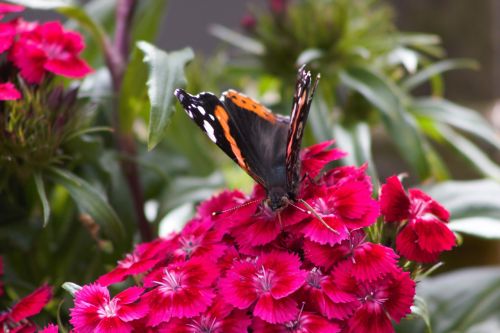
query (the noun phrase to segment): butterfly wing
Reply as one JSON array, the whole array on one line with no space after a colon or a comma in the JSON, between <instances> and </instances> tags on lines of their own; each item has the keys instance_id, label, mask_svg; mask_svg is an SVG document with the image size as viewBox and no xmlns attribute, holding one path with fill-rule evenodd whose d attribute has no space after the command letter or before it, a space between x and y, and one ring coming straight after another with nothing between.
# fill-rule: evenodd
<instances>
[{"instance_id":1,"label":"butterfly wing","mask_svg":"<svg viewBox=\"0 0 500 333\"><path fill-rule=\"evenodd\" d=\"M319 74L312 85L311 71L306 71L303 65L299 70L294 97L286 146L286 170L288 189L290 193L295 193L300 179L300 162L299 158L302 139L305 126L315 90L319 81Z\"/></svg>"},{"instance_id":2,"label":"butterfly wing","mask_svg":"<svg viewBox=\"0 0 500 333\"><path fill-rule=\"evenodd\" d=\"M286 187L286 171L285 167L286 151L286 143L289 125L289 118L274 114L263 105L248 97L234 90L230 90L223 93L221 100L226 107L231 118L231 128L235 129L236 137L240 138L241 146L245 152L245 157L250 170L251 170L263 181L259 182L267 189L275 187Z\"/></svg>"},{"instance_id":3,"label":"butterfly wing","mask_svg":"<svg viewBox=\"0 0 500 333\"><path fill-rule=\"evenodd\" d=\"M274 115L263 106L247 97L234 91L225 92L221 99L210 93L201 93L195 96L189 94L181 89L177 89L174 94L180 101L188 115L207 135L218 146L256 181L268 189L270 176L267 167L271 163L267 158L282 155L282 165L284 165L285 157L284 148L286 143L288 124L284 119ZM277 142L281 142L283 153L279 154L272 150L280 147Z\"/></svg>"}]
</instances>

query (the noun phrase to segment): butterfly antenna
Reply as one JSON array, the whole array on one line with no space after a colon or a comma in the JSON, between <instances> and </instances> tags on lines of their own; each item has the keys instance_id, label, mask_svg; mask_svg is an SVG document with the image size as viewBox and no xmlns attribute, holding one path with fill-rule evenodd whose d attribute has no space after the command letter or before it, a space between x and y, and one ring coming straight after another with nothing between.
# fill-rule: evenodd
<instances>
[{"instance_id":1,"label":"butterfly antenna","mask_svg":"<svg viewBox=\"0 0 500 333\"><path fill-rule=\"evenodd\" d=\"M235 206L231 208L219 211L216 211L212 212L212 216L217 216L226 213L234 211L242 208L260 201L259 199L254 199L256 200L252 200L240 205Z\"/></svg>"},{"instance_id":2,"label":"butterfly antenna","mask_svg":"<svg viewBox=\"0 0 500 333\"><path fill-rule=\"evenodd\" d=\"M315 209L304 200L303 199L299 199L299 203L300 202L306 206L306 207L309 211L309 213L311 213L328 229L334 233L338 235L340 233L334 229L325 222L322 218L315 210Z\"/></svg>"}]
</instances>

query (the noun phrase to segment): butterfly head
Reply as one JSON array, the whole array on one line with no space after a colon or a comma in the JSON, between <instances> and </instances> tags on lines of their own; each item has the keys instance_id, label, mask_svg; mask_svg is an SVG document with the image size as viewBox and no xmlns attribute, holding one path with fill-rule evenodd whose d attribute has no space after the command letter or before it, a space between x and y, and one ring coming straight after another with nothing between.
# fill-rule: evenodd
<instances>
[{"instance_id":1,"label":"butterfly head","mask_svg":"<svg viewBox=\"0 0 500 333\"><path fill-rule=\"evenodd\" d=\"M286 190L280 187L274 187L270 189L268 193L268 197L266 201L266 205L273 211L278 211L284 208L289 204L291 199L290 199L289 195Z\"/></svg>"}]
</instances>

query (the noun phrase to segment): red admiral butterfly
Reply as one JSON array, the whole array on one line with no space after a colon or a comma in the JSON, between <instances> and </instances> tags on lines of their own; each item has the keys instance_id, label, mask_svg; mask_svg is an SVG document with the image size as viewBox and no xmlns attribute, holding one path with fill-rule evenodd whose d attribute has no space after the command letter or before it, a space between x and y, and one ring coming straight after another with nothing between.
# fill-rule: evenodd
<instances>
[{"instance_id":1,"label":"red admiral butterfly","mask_svg":"<svg viewBox=\"0 0 500 333\"><path fill-rule=\"evenodd\" d=\"M310 72L303 65L299 70L293 102L292 112L290 117L274 114L266 107L241 93L231 90L225 91L219 99L212 93L204 92L194 96L187 93L181 89L176 89L174 93L183 106L188 115L207 135L216 144L257 182L267 190L267 205L274 211L279 210L296 201L296 197L300 181L300 161L299 157L304 128L310 108L314 92L319 80L319 74L313 84ZM311 209L305 202L301 201Z\"/></svg>"}]
</instances>

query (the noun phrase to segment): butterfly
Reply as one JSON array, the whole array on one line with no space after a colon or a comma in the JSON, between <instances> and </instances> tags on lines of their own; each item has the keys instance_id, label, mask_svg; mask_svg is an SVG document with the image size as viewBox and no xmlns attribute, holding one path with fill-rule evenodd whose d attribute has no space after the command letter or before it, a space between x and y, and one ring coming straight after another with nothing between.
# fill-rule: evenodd
<instances>
[{"instance_id":1,"label":"butterfly","mask_svg":"<svg viewBox=\"0 0 500 333\"><path fill-rule=\"evenodd\" d=\"M181 89L176 89L174 93L182 105L187 114L205 133L209 138L258 183L264 187L267 195L266 204L272 211L279 211L297 200L297 194L301 180L300 165L300 150L305 126L311 105L314 93L320 78L319 73L313 83L311 73L302 66L298 71L292 109L290 117L275 114L258 102L237 91L231 90L224 92L220 98L209 92L203 92L197 95L192 95Z\"/></svg>"}]
</instances>

